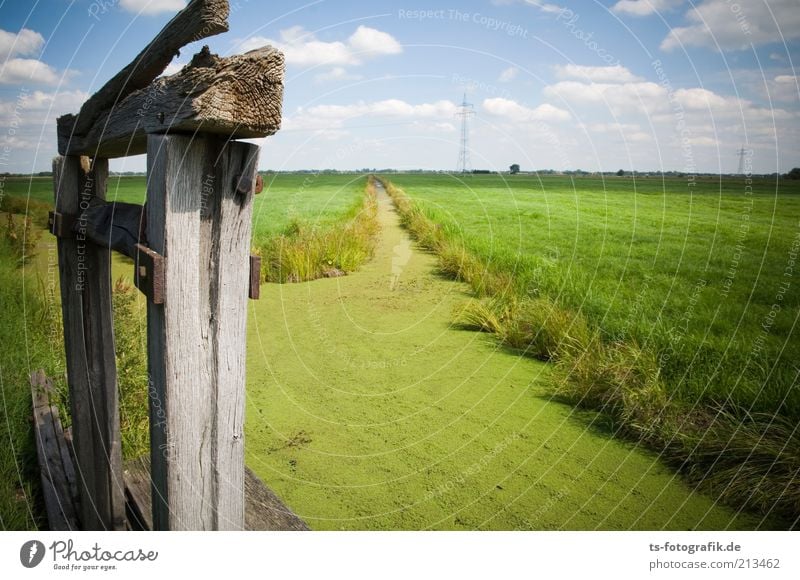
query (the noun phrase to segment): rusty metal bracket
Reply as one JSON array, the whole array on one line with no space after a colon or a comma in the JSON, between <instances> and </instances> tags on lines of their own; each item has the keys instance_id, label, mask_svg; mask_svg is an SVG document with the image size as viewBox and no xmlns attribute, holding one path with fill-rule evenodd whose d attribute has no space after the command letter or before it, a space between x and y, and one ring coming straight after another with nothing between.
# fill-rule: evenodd
<instances>
[{"instance_id":1,"label":"rusty metal bracket","mask_svg":"<svg viewBox=\"0 0 800 580\"><path fill-rule=\"evenodd\" d=\"M247 195L251 192L258 194L263 191L263 178L260 174L256 174L255 180L248 176L239 174L234 177L234 188L239 195Z\"/></svg>"},{"instance_id":2,"label":"rusty metal bracket","mask_svg":"<svg viewBox=\"0 0 800 580\"><path fill-rule=\"evenodd\" d=\"M251 255L249 259L250 270L249 273L249 290L248 295L250 299L257 300L260 298L261 265L261 256Z\"/></svg>"},{"instance_id":3,"label":"rusty metal bracket","mask_svg":"<svg viewBox=\"0 0 800 580\"><path fill-rule=\"evenodd\" d=\"M58 238L70 238L74 237L73 228L78 218L72 214L66 214L53 211L50 211L48 215L48 231Z\"/></svg>"},{"instance_id":4,"label":"rusty metal bracket","mask_svg":"<svg viewBox=\"0 0 800 580\"><path fill-rule=\"evenodd\" d=\"M141 244L136 244L134 280L136 287L150 300L155 304L163 304L165 295L165 274L166 260L163 256L149 248Z\"/></svg>"}]
</instances>

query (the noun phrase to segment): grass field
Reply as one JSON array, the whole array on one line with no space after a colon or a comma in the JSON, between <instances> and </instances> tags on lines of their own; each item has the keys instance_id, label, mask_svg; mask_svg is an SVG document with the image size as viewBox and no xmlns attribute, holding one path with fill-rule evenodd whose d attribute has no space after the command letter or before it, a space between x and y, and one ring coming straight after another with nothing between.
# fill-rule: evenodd
<instances>
[{"instance_id":1,"label":"grass field","mask_svg":"<svg viewBox=\"0 0 800 580\"><path fill-rule=\"evenodd\" d=\"M558 304L578 311L610 341L631 340L655 352L664 379L680 399L707 404L732 401L751 412L780 412L791 417L800 417L800 390L798 383L800 340L796 326L800 305L797 259L800 240L800 186L797 182L782 182L779 190L773 181L755 180L750 191L743 180L698 179L691 189L685 179L580 178L520 176L436 176L400 175L392 177L432 220L443 225L449 237L462 240L465 247L484 258L492 269L513 273L517 291L529 296L546 295Z\"/></svg>"},{"instance_id":2,"label":"grass field","mask_svg":"<svg viewBox=\"0 0 800 580\"><path fill-rule=\"evenodd\" d=\"M331 225L362 202L366 176L358 174L284 174L266 173L264 177L264 189L254 200L254 245L261 243L267 238L283 232L297 219L318 226ZM23 213L27 202L38 209L41 205L52 206L53 190L52 177L10 177L5 180L4 190L6 197L0 211L10 202L18 213ZM110 176L107 191L107 200L142 204L145 198L146 176Z\"/></svg>"},{"instance_id":3,"label":"grass field","mask_svg":"<svg viewBox=\"0 0 800 580\"><path fill-rule=\"evenodd\" d=\"M560 380L553 366L519 357L519 351L498 348L484 336L453 327L454 314L469 297L466 286L430 278L423 253L408 263L399 287L386 290L404 246L396 240L357 276L291 285L267 285L250 312L248 348L247 463L315 528L376 529L437 528L568 529L743 528L785 526L725 509L675 480L656 455L642 456L636 446L610 440L603 418L552 402L553 385ZM798 313L798 293L792 284L780 294L798 230L800 199L793 191L772 192L764 182L745 195L743 182L701 182L689 194L685 181L612 179L473 176L395 175L391 178L441 226L437 232L485 259L489 269L508 276L518 296L549 300L578 313L610 343L629 341L656 352L659 372L672 395L706 408L721 402L798 417L794 363L799 353L793 323ZM268 175L254 210L254 245L264 247L283 236L340 228L362 213L366 178L353 175ZM130 332L118 331L120 373L141 384L144 326L139 292L127 291L114 296L119 320ZM129 455L146 448L146 391L123 393L123 423ZM5 203L19 204L29 190L38 212L50 205L50 180L7 180ZM18 359L3 361L4 394L24 412L28 394L16 385L34 363ZM7 521L14 527L29 527L24 479L0 493L0 502L20 502ZM141 177L122 177L109 183L109 199L141 202L146 181ZM0 460L10 477L22 458L18 449ZM29 429L19 420L8 440L25 440ZM47 252L42 249L35 265L41 277L47 276ZM130 263L114 261L114 275L130 275ZM45 353L42 365L55 368L59 359Z\"/></svg>"},{"instance_id":4,"label":"grass field","mask_svg":"<svg viewBox=\"0 0 800 580\"><path fill-rule=\"evenodd\" d=\"M797 337L798 293L792 284L800 242L797 185L784 183L782 191L770 191L770 183L732 180L698 182L688 188L687 181L645 181L642 188L630 180L504 178L493 175L466 178L416 176L392 176L409 191L383 179L407 226L421 243L438 254L441 273L470 283L476 298L464 304L453 315L463 327L495 333L504 345L526 355L555 362L559 372L551 392L574 405L600 410L612 420L614 431L646 444L721 501L767 513L781 513L789 522L800 518L798 399Z\"/></svg>"}]
</instances>

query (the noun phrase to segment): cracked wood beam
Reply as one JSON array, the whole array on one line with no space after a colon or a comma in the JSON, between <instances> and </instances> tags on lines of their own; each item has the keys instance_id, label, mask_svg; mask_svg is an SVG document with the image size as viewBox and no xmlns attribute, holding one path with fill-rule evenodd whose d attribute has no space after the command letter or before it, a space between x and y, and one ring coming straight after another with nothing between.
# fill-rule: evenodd
<instances>
[{"instance_id":1,"label":"cracked wood beam","mask_svg":"<svg viewBox=\"0 0 800 580\"><path fill-rule=\"evenodd\" d=\"M229 9L228 0L192 0L186 7L173 17L159 33L139 54L136 58L118 73L84 103L78 115L66 115L58 120L59 132L64 131L69 134L83 135L87 133L102 112L112 108L130 94L146 87L165 70L167 66L183 46L202 39L228 31L228 21Z\"/></svg>"},{"instance_id":2,"label":"cracked wood beam","mask_svg":"<svg viewBox=\"0 0 800 580\"><path fill-rule=\"evenodd\" d=\"M239 55L221 58L213 54L205 47L177 74L156 79L147 87L130 94L122 101L100 115L84 136L71 133L72 121L65 116L59 119L58 146L60 154L109 158L141 154L147 152L147 134L183 133L188 134L200 133L213 134L229 139L264 137L275 133L280 127L283 94L284 58L280 51L268 46Z\"/></svg>"}]
</instances>

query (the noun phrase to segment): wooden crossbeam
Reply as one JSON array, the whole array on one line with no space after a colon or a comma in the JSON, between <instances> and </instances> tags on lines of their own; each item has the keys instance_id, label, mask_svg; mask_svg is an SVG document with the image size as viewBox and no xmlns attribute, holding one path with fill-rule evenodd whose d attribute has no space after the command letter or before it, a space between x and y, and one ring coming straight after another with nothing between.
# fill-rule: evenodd
<instances>
[{"instance_id":1,"label":"wooden crossbeam","mask_svg":"<svg viewBox=\"0 0 800 580\"><path fill-rule=\"evenodd\" d=\"M74 130L75 119L70 115L58 119L58 149L61 154L97 156L107 158L141 154L147 152L147 134L183 133L188 134L215 134L225 139L256 138L274 134L280 127L282 107L284 69L284 54L269 46L239 55L222 58L211 54L205 46L180 73L154 80L151 84L130 94L112 107L102 111L83 134Z\"/></svg>"},{"instance_id":2,"label":"wooden crossbeam","mask_svg":"<svg viewBox=\"0 0 800 580\"><path fill-rule=\"evenodd\" d=\"M190 43L228 31L229 4L227 0L192 0L184 9L180 11L140 53L133 61L120 71L84 103L78 115L68 115L59 119L59 131L71 135L85 135L103 112L116 106L130 94L146 87L159 75L163 72L182 47Z\"/></svg>"}]
</instances>

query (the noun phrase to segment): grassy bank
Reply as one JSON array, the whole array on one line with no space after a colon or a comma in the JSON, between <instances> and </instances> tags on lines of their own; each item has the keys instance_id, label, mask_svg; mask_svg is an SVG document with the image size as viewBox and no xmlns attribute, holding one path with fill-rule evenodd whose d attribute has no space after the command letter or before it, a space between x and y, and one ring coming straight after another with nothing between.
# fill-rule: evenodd
<instances>
[{"instance_id":1,"label":"grassy bank","mask_svg":"<svg viewBox=\"0 0 800 580\"><path fill-rule=\"evenodd\" d=\"M529 181L506 187L506 201L501 203L498 181L469 181L459 189L437 177L400 176L414 194L413 202L401 189L384 180L407 226L421 243L438 254L441 272L470 284L477 298L461 307L455 315L463 326L495 333L503 343L530 356L556 362L561 378L556 395L578 405L600 410L615 420L611 429L647 443L691 479L731 505L783 516L790 523L800 514L800 466L796 372L790 355L798 348L792 337L792 318L796 318L797 291L780 299L789 315L775 320L770 335L750 344L735 340L737 334L759 338L759 321L771 311L766 304L779 282L793 238L773 240L756 225L749 226L748 250L758 245L752 239L767 236L762 261L772 268L752 268L745 251L739 252L737 276L725 287L733 236L741 210L732 199L703 199L689 205L690 224L681 222L685 201L678 195L642 201L638 196L592 194L589 188L532 196ZM700 222L714 228L719 254L700 260L707 236L673 247L664 239L681 235L674 221L690 231ZM743 205L751 218L763 217L768 200L758 199ZM762 357L748 375L749 348L758 343ZM792 231L790 221L773 220L771 229ZM743 285L753 285L749 300L737 301ZM788 212L798 201L790 197L784 200ZM632 212L635 228L627 221ZM745 324L751 317L756 329ZM657 187L648 192L655 198Z\"/></svg>"},{"instance_id":2,"label":"grassy bank","mask_svg":"<svg viewBox=\"0 0 800 580\"><path fill-rule=\"evenodd\" d=\"M312 177L306 177L300 187L315 188L312 195L301 196L304 205L316 202L316 207L311 205L304 210L293 205L299 201L284 195L282 200L287 201L286 210L280 214L287 220L282 228L276 231L275 220L270 222L269 227L257 227L253 243L256 252L263 257L262 271L266 282L297 282L344 275L355 270L371 257L378 231L376 202L373 181L364 177L355 177L345 183L339 178L332 183L337 190L331 192L332 198L325 199L328 178L318 178L312 181ZM343 197L352 200L354 189L357 193L353 203L343 209L340 204L331 202ZM256 225L260 222L256 208Z\"/></svg>"},{"instance_id":3,"label":"grassy bank","mask_svg":"<svg viewBox=\"0 0 800 580\"><path fill-rule=\"evenodd\" d=\"M53 312L46 294L53 289L30 275L30 270L23 270L23 262L31 262L30 248L17 233L9 230L5 223L0 228L0 310L3 314L0 329L0 393L2 397L2 418L0 422L0 529L12 530L33 529L46 524L39 494L39 476L35 443L31 420L31 394L29 378L32 371L43 367L50 377L54 377L57 388L63 391L63 363L61 352L54 348L54 341L60 340L60 329L53 326ZM22 223L22 216L14 216L18 224Z\"/></svg>"}]
</instances>

